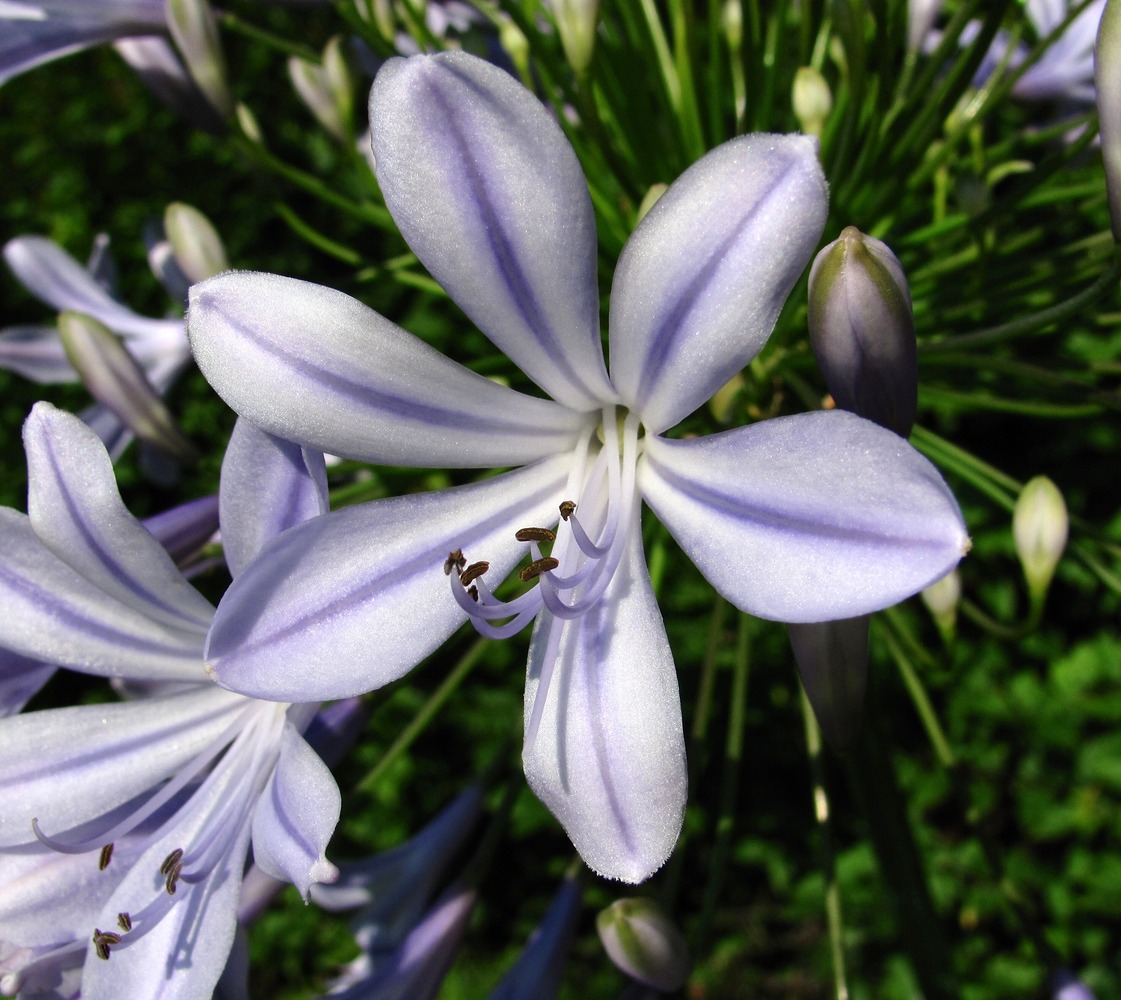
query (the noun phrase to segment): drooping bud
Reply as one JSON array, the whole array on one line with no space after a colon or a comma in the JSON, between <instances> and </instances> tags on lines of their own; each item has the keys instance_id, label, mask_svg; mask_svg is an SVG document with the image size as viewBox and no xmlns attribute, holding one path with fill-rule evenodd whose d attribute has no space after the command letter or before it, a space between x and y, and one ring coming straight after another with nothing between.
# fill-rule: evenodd
<instances>
[{"instance_id":1,"label":"drooping bud","mask_svg":"<svg viewBox=\"0 0 1121 1000\"><path fill-rule=\"evenodd\" d=\"M337 35L326 44L320 64L295 57L288 59L288 71L292 84L298 95L326 131L341 142L348 143L352 138L354 105L353 92L353 81L342 52L341 40Z\"/></svg>"},{"instance_id":2,"label":"drooping bud","mask_svg":"<svg viewBox=\"0 0 1121 1000\"><path fill-rule=\"evenodd\" d=\"M114 334L98 321L81 313L67 311L61 314L58 322L61 339L67 356L92 396L114 413L137 437L182 462L193 462L198 456L196 449L181 433L163 402L138 363Z\"/></svg>"},{"instance_id":3,"label":"drooping bud","mask_svg":"<svg viewBox=\"0 0 1121 1000\"><path fill-rule=\"evenodd\" d=\"M190 283L197 283L229 269L229 264L221 237L209 219L197 209L185 203L173 201L165 209L163 225L177 264Z\"/></svg>"},{"instance_id":4,"label":"drooping bud","mask_svg":"<svg viewBox=\"0 0 1121 1000\"><path fill-rule=\"evenodd\" d=\"M838 406L871 420L904 437L909 435L917 410L917 352L909 291L902 266L887 245L849 226L815 257L809 276L809 333L814 355Z\"/></svg>"},{"instance_id":5,"label":"drooping bud","mask_svg":"<svg viewBox=\"0 0 1121 1000\"><path fill-rule=\"evenodd\" d=\"M1013 540L1033 602L1041 602L1047 591L1066 544L1069 526L1069 518L1062 494L1053 482L1045 476L1037 476L1026 484L1017 499L1013 514Z\"/></svg>"},{"instance_id":6,"label":"drooping bud","mask_svg":"<svg viewBox=\"0 0 1121 1000\"><path fill-rule=\"evenodd\" d=\"M960 576L955 568L922 591L921 597L931 614L945 643L949 644L955 635L957 610L961 601L962 592Z\"/></svg>"},{"instance_id":7,"label":"drooping bud","mask_svg":"<svg viewBox=\"0 0 1121 1000\"><path fill-rule=\"evenodd\" d=\"M828 83L819 71L811 67L803 66L797 70L793 84L792 103L794 112L805 134L821 137L826 119L833 107L832 95Z\"/></svg>"},{"instance_id":8,"label":"drooping bud","mask_svg":"<svg viewBox=\"0 0 1121 1000\"><path fill-rule=\"evenodd\" d=\"M867 678L869 615L848 619L815 623L788 624L788 634L803 685L824 738L836 750L843 750L852 744L859 733Z\"/></svg>"},{"instance_id":9,"label":"drooping bud","mask_svg":"<svg viewBox=\"0 0 1121 1000\"><path fill-rule=\"evenodd\" d=\"M1112 230L1115 241L1121 244L1121 0L1107 0L1099 25L1095 54L1094 71L1099 122L1099 130L1111 216Z\"/></svg>"},{"instance_id":10,"label":"drooping bud","mask_svg":"<svg viewBox=\"0 0 1121 1000\"><path fill-rule=\"evenodd\" d=\"M172 37L194 82L222 119L227 119L232 112L233 103L228 87L226 66L219 39L215 15L206 0L166 0L168 26Z\"/></svg>"},{"instance_id":11,"label":"drooping bud","mask_svg":"<svg viewBox=\"0 0 1121 1000\"><path fill-rule=\"evenodd\" d=\"M550 5L556 19L558 31L566 56L577 76L582 76L589 66L594 50L598 20L599 0L551 0Z\"/></svg>"},{"instance_id":12,"label":"drooping bud","mask_svg":"<svg viewBox=\"0 0 1121 1000\"><path fill-rule=\"evenodd\" d=\"M667 993L679 989L688 977L691 965L683 935L669 916L653 900L638 897L618 900L597 915L597 929L604 948L611 960L621 971L642 983Z\"/></svg>"}]
</instances>

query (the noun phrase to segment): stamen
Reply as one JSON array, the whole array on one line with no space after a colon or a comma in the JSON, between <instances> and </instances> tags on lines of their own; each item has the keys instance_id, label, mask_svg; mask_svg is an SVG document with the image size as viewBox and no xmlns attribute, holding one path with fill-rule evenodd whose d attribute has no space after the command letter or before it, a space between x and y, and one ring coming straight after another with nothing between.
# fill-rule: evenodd
<instances>
[{"instance_id":1,"label":"stamen","mask_svg":"<svg viewBox=\"0 0 1121 1000\"><path fill-rule=\"evenodd\" d=\"M110 956L110 947L121 944L121 935L114 932L108 931L103 932L99 929L95 928L92 938L98 957L104 960L108 960Z\"/></svg>"},{"instance_id":2,"label":"stamen","mask_svg":"<svg viewBox=\"0 0 1121 1000\"><path fill-rule=\"evenodd\" d=\"M176 862L167 873L167 877L165 883L166 892L170 895L174 895L176 891L178 881L183 870L183 866L182 862Z\"/></svg>"},{"instance_id":3,"label":"stamen","mask_svg":"<svg viewBox=\"0 0 1121 1000\"><path fill-rule=\"evenodd\" d=\"M161 875L168 875L171 871L182 859L184 852L182 848L175 848L164 860L159 870Z\"/></svg>"},{"instance_id":4,"label":"stamen","mask_svg":"<svg viewBox=\"0 0 1121 1000\"><path fill-rule=\"evenodd\" d=\"M467 588L467 592L470 597L473 601L477 603L479 599L479 592L477 587L473 584Z\"/></svg>"},{"instance_id":5,"label":"stamen","mask_svg":"<svg viewBox=\"0 0 1121 1000\"><path fill-rule=\"evenodd\" d=\"M518 575L519 579L523 582L527 582L540 576L544 573L557 568L560 561L552 557L544 557L535 560L521 570Z\"/></svg>"},{"instance_id":6,"label":"stamen","mask_svg":"<svg viewBox=\"0 0 1121 1000\"><path fill-rule=\"evenodd\" d=\"M123 931L127 932L132 930L132 923L130 914L126 912L120 912L117 917L118 925Z\"/></svg>"},{"instance_id":7,"label":"stamen","mask_svg":"<svg viewBox=\"0 0 1121 1000\"><path fill-rule=\"evenodd\" d=\"M114 849L114 843L111 842L104 845L101 849L99 860L99 870L104 871L108 866L112 857Z\"/></svg>"},{"instance_id":8,"label":"stamen","mask_svg":"<svg viewBox=\"0 0 1121 1000\"><path fill-rule=\"evenodd\" d=\"M556 534L551 530L546 528L532 527L526 527L518 530L515 534L516 539L521 542L553 542L556 538Z\"/></svg>"},{"instance_id":9,"label":"stamen","mask_svg":"<svg viewBox=\"0 0 1121 1000\"><path fill-rule=\"evenodd\" d=\"M489 562L483 561L479 561L469 565L460 573L460 582L466 587L473 581L488 571L490 567Z\"/></svg>"},{"instance_id":10,"label":"stamen","mask_svg":"<svg viewBox=\"0 0 1121 1000\"><path fill-rule=\"evenodd\" d=\"M444 565L444 572L446 576L450 576L453 570L457 571L462 570L467 562L461 549L457 549L449 553Z\"/></svg>"},{"instance_id":11,"label":"stamen","mask_svg":"<svg viewBox=\"0 0 1121 1000\"><path fill-rule=\"evenodd\" d=\"M574 501L566 500L559 505L559 510L561 518L567 522L569 518L577 509L577 505Z\"/></svg>"}]
</instances>

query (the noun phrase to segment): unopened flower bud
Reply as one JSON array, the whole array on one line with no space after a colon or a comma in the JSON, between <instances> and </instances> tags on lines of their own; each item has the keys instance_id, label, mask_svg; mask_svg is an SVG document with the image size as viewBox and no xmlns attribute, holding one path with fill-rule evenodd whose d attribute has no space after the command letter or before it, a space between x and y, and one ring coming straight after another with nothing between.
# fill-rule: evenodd
<instances>
[{"instance_id":1,"label":"unopened flower bud","mask_svg":"<svg viewBox=\"0 0 1121 1000\"><path fill-rule=\"evenodd\" d=\"M812 349L836 404L905 437L910 434L917 408L917 353L909 290L900 262L885 244L849 226L815 257L809 276L809 330Z\"/></svg>"},{"instance_id":2,"label":"unopened flower bud","mask_svg":"<svg viewBox=\"0 0 1121 1000\"><path fill-rule=\"evenodd\" d=\"M1105 169L1113 235L1116 242L1121 243L1121 0L1108 0L1100 19L1095 54L1095 78L1101 147Z\"/></svg>"},{"instance_id":3,"label":"unopened flower bud","mask_svg":"<svg viewBox=\"0 0 1121 1000\"><path fill-rule=\"evenodd\" d=\"M219 39L215 15L206 0L167 0L167 16L170 33L195 84L222 118L227 119L234 107L228 88L226 66Z\"/></svg>"},{"instance_id":4,"label":"unopened flower bud","mask_svg":"<svg viewBox=\"0 0 1121 1000\"><path fill-rule=\"evenodd\" d=\"M604 948L611 960L619 969L639 982L665 992L678 990L688 978L690 962L685 942L681 932L660 906L650 899L638 897L618 900L597 915L597 929Z\"/></svg>"},{"instance_id":5,"label":"unopened flower bud","mask_svg":"<svg viewBox=\"0 0 1121 1000\"><path fill-rule=\"evenodd\" d=\"M352 78L342 53L340 38L336 36L327 43L320 63L314 63L294 56L288 60L289 77L298 95L326 131L341 142L349 142L351 137L354 105Z\"/></svg>"},{"instance_id":6,"label":"unopened flower bud","mask_svg":"<svg viewBox=\"0 0 1121 1000\"><path fill-rule=\"evenodd\" d=\"M197 283L229 269L229 264L221 238L210 220L196 208L180 201L169 204L165 210L163 223L165 232L178 266L190 283Z\"/></svg>"},{"instance_id":7,"label":"unopened flower bud","mask_svg":"<svg viewBox=\"0 0 1121 1000\"><path fill-rule=\"evenodd\" d=\"M668 186L663 183L656 183L648 189L641 202L638 209L636 219L636 224L642 220L667 190Z\"/></svg>"},{"instance_id":8,"label":"unopened flower bud","mask_svg":"<svg viewBox=\"0 0 1121 1000\"><path fill-rule=\"evenodd\" d=\"M598 19L599 0L551 0L550 5L556 19L558 31L568 61L578 76L583 75L591 61L594 49Z\"/></svg>"},{"instance_id":9,"label":"unopened flower bud","mask_svg":"<svg viewBox=\"0 0 1121 1000\"><path fill-rule=\"evenodd\" d=\"M826 120L833 107L831 91L827 82L820 72L811 67L800 67L796 73L793 85L792 103L794 112L804 133L820 137Z\"/></svg>"},{"instance_id":10,"label":"unopened flower bud","mask_svg":"<svg viewBox=\"0 0 1121 1000\"><path fill-rule=\"evenodd\" d=\"M944 640L948 643L955 634L957 610L961 602L962 590L960 576L955 568L922 591L921 597L931 614Z\"/></svg>"},{"instance_id":11,"label":"unopened flower bud","mask_svg":"<svg viewBox=\"0 0 1121 1000\"><path fill-rule=\"evenodd\" d=\"M1066 544L1069 526L1069 518L1062 494L1053 482L1045 476L1036 476L1025 485L1016 503L1013 514L1013 539L1029 590L1034 600L1041 600L1046 593Z\"/></svg>"}]
</instances>

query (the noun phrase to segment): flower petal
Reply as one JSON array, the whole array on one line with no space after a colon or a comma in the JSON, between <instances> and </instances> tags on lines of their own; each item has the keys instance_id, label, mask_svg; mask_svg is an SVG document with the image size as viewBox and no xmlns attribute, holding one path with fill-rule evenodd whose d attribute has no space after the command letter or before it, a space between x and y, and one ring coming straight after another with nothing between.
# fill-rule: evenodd
<instances>
[{"instance_id":1,"label":"flower petal","mask_svg":"<svg viewBox=\"0 0 1121 1000\"><path fill-rule=\"evenodd\" d=\"M177 628L205 633L213 614L213 608L183 577L162 545L130 514L120 499L111 462L96 434L75 416L42 402L35 405L23 428L29 475L28 515L37 535L51 551L106 594L161 623Z\"/></svg>"},{"instance_id":2,"label":"flower petal","mask_svg":"<svg viewBox=\"0 0 1121 1000\"><path fill-rule=\"evenodd\" d=\"M809 622L853 617L897 603L945 574L968 550L969 542L956 501L934 466L897 435L843 410L777 418L709 437L675 441L649 436L639 468L639 485L646 501L717 590L742 611L780 621Z\"/></svg>"},{"instance_id":3,"label":"flower petal","mask_svg":"<svg viewBox=\"0 0 1121 1000\"><path fill-rule=\"evenodd\" d=\"M307 901L311 883L332 882L338 878L338 869L326 859L325 850L339 818L341 807L341 795L333 777L327 767L290 723L286 722L281 739L280 754L268 784L254 812L252 824L252 844L255 863L267 874L293 883Z\"/></svg>"},{"instance_id":4,"label":"flower petal","mask_svg":"<svg viewBox=\"0 0 1121 1000\"><path fill-rule=\"evenodd\" d=\"M636 509L626 552L601 602L577 620L564 623L545 612L540 615L531 646L525 700L526 726L531 722L549 629L564 627L536 738L522 753L526 777L533 791L561 822L587 865L603 876L634 883L645 880L665 862L676 844L684 813L687 789L684 743L676 671L645 563Z\"/></svg>"},{"instance_id":5,"label":"flower petal","mask_svg":"<svg viewBox=\"0 0 1121 1000\"><path fill-rule=\"evenodd\" d=\"M35 534L26 516L0 507L0 645L24 656L90 673L147 680L202 680L202 634L194 629L175 629L116 599L78 573L52 553Z\"/></svg>"},{"instance_id":6,"label":"flower petal","mask_svg":"<svg viewBox=\"0 0 1121 1000\"><path fill-rule=\"evenodd\" d=\"M0 796L6 804L0 816L0 845L6 847L37 842L30 822L35 817L46 836L59 836L155 788L219 737L248 702L214 686L200 686L175 695L118 703L70 707L22 714L0 720Z\"/></svg>"},{"instance_id":7,"label":"flower petal","mask_svg":"<svg viewBox=\"0 0 1121 1000\"><path fill-rule=\"evenodd\" d=\"M346 294L322 286L264 273L232 272L193 286L187 324L197 363L208 380L231 407L267 432L326 452L383 464L467 468L517 465L549 455L572 445L583 418L550 401L525 396L470 372Z\"/></svg>"},{"instance_id":8,"label":"flower petal","mask_svg":"<svg viewBox=\"0 0 1121 1000\"><path fill-rule=\"evenodd\" d=\"M556 519L571 458L567 454L475 484L432 493L391 498L348 508L304 523L278 537L239 575L221 601L208 642L207 656L217 681L227 687L256 697L295 702L318 701L362 694L398 678L440 645L467 618L451 593L442 565L450 551L460 548L489 561L497 580L506 575L527 549L513 537L517 528Z\"/></svg>"},{"instance_id":9,"label":"flower petal","mask_svg":"<svg viewBox=\"0 0 1121 1000\"><path fill-rule=\"evenodd\" d=\"M143 525L157 540L178 564L195 555L219 529L219 498L213 494L186 502L143 520Z\"/></svg>"},{"instance_id":10,"label":"flower petal","mask_svg":"<svg viewBox=\"0 0 1121 1000\"><path fill-rule=\"evenodd\" d=\"M757 134L734 139L712 151L686 171L655 204L626 244L615 272L610 307L611 378L626 403L640 413L647 430L657 433L675 424L707 400L760 350L771 332L789 292L807 264L823 230L827 207L826 185L813 140L806 137Z\"/></svg>"},{"instance_id":11,"label":"flower petal","mask_svg":"<svg viewBox=\"0 0 1121 1000\"><path fill-rule=\"evenodd\" d=\"M47 681L55 671L55 666L0 648L0 717L11 715L20 711L26 703Z\"/></svg>"},{"instance_id":12,"label":"flower petal","mask_svg":"<svg viewBox=\"0 0 1121 1000\"><path fill-rule=\"evenodd\" d=\"M0 332L0 367L12 371L39 384L63 384L79 381L79 375L67 358L56 326L27 326L9 327Z\"/></svg>"},{"instance_id":13,"label":"flower petal","mask_svg":"<svg viewBox=\"0 0 1121 1000\"><path fill-rule=\"evenodd\" d=\"M162 335L169 325L169 321L140 316L109 296L84 267L57 244L47 238L35 236L23 236L11 240L3 247L4 258L15 276L33 295L59 311L70 310L90 315L117 333L128 335Z\"/></svg>"},{"instance_id":14,"label":"flower petal","mask_svg":"<svg viewBox=\"0 0 1121 1000\"><path fill-rule=\"evenodd\" d=\"M322 453L308 453L297 445L264 432L245 419L238 419L223 459L220 486L221 522L225 558L232 575L237 576L268 541L286 529L328 510L327 485ZM315 471L314 475L307 464L309 456Z\"/></svg>"},{"instance_id":15,"label":"flower petal","mask_svg":"<svg viewBox=\"0 0 1121 1000\"><path fill-rule=\"evenodd\" d=\"M581 168L563 133L541 103L504 70L460 51L388 61L376 77L370 100L371 137L378 179L388 207L409 246L474 323L531 378L557 400L575 409L589 410L616 399L604 367L599 331L595 225L591 202Z\"/></svg>"}]
</instances>

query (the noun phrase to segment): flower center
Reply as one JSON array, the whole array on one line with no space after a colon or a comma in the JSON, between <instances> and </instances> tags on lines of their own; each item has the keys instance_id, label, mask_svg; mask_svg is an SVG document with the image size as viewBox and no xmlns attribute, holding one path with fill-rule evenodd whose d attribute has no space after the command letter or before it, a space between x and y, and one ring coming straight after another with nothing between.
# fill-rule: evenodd
<instances>
[{"instance_id":1,"label":"flower center","mask_svg":"<svg viewBox=\"0 0 1121 1000\"><path fill-rule=\"evenodd\" d=\"M484 578L491 565L485 561L469 563L461 550L450 553L444 567L454 596L480 633L491 638L506 638L526 627L543 608L560 619L571 620L581 617L601 600L625 551L633 506L636 464L640 448L638 415L605 406L600 426L589 431L574 452L564 500L558 507L559 520L551 527L526 526L515 531L516 540L527 543L530 560L516 575L521 582L534 582L531 589L509 600L499 599Z\"/></svg>"}]
</instances>

